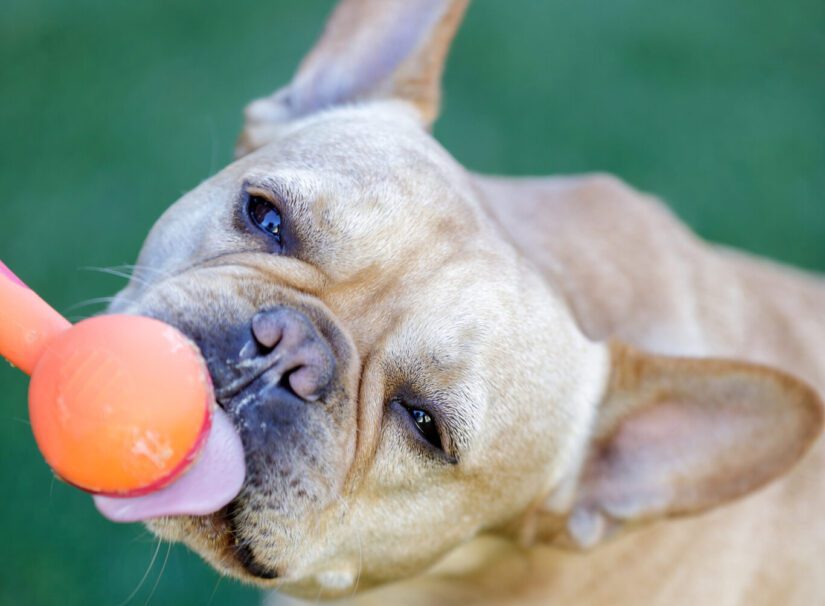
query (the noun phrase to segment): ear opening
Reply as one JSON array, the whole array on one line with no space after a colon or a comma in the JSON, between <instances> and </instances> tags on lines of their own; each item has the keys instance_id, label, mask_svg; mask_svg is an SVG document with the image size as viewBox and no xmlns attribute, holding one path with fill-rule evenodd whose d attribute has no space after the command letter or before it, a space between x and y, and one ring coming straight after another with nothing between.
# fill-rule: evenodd
<instances>
[{"instance_id":1,"label":"ear opening","mask_svg":"<svg viewBox=\"0 0 825 606\"><path fill-rule=\"evenodd\" d=\"M268 97L254 101L246 110L246 123L236 150L237 155L243 155L267 142L277 124L335 106L372 99L393 99L408 102L416 109L423 126L429 128L438 116L441 97L441 78L450 44L466 10L469 0L342 0L331 15L319 40L303 61L290 84Z\"/></svg>"},{"instance_id":2,"label":"ear opening","mask_svg":"<svg viewBox=\"0 0 825 606\"><path fill-rule=\"evenodd\" d=\"M558 504L538 514L547 516L537 524L539 538L575 548L590 548L624 528L665 517L696 514L747 495L782 475L804 456L819 435L823 425L822 401L816 391L805 383L781 371L758 365L725 360L680 358L647 355L620 344L611 345L612 372L583 464L568 502L559 511Z\"/></svg>"}]
</instances>

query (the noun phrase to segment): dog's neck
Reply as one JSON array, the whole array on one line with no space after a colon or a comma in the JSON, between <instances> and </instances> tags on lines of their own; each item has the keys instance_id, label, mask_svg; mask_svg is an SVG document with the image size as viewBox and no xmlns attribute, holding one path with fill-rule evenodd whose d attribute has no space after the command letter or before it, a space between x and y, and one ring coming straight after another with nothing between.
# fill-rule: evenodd
<instances>
[{"instance_id":1,"label":"dog's neck","mask_svg":"<svg viewBox=\"0 0 825 606\"><path fill-rule=\"evenodd\" d=\"M594 340L619 339L647 352L681 356L727 357L775 366L800 376L825 393L825 358L814 354L825 344L825 325L821 315L825 305L825 280L806 273L705 244L695 236L657 200L638 193L610 176L540 179L475 178L482 203L519 248L554 287L564 295L584 333Z\"/></svg>"}]
</instances>

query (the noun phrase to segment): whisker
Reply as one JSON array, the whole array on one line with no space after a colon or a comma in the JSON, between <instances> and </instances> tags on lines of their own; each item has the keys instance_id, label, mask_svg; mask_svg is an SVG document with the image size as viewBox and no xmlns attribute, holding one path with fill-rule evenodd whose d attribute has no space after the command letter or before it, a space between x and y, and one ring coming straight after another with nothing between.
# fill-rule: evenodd
<instances>
[{"instance_id":1,"label":"whisker","mask_svg":"<svg viewBox=\"0 0 825 606\"><path fill-rule=\"evenodd\" d=\"M175 276L171 272L147 265L141 264L123 264L125 265L116 266L116 269L123 269L128 270L133 273L136 271L152 272L162 277L166 278Z\"/></svg>"},{"instance_id":2,"label":"whisker","mask_svg":"<svg viewBox=\"0 0 825 606\"><path fill-rule=\"evenodd\" d=\"M97 272L124 278L128 280L131 279L131 274L127 272L119 270L117 267L105 267L85 266L78 269L85 271Z\"/></svg>"},{"instance_id":3,"label":"whisker","mask_svg":"<svg viewBox=\"0 0 825 606\"><path fill-rule=\"evenodd\" d=\"M137 534L131 539L130 543L136 543L141 542L141 543L145 542L145 538L150 540L147 542L153 543L158 538L151 533L148 529L144 528L141 532Z\"/></svg>"},{"instance_id":4,"label":"whisker","mask_svg":"<svg viewBox=\"0 0 825 606\"><path fill-rule=\"evenodd\" d=\"M168 562L169 557L171 550L172 544L170 541L167 545L167 550L159 573L150 593L145 602L143 606L148 606L159 584Z\"/></svg>"},{"instance_id":5,"label":"whisker","mask_svg":"<svg viewBox=\"0 0 825 606\"><path fill-rule=\"evenodd\" d=\"M217 593L219 587L221 582L224 578L220 576L219 575L215 584L209 600L206 606L211 606Z\"/></svg>"},{"instance_id":6,"label":"whisker","mask_svg":"<svg viewBox=\"0 0 825 606\"><path fill-rule=\"evenodd\" d=\"M112 302L115 298L114 296L108 296L102 297L91 298L72 305L64 309L64 314L73 310L84 307L92 305L103 304L108 304Z\"/></svg>"},{"instance_id":7,"label":"whisker","mask_svg":"<svg viewBox=\"0 0 825 606\"><path fill-rule=\"evenodd\" d=\"M145 572L137 585L127 597L116 606L125 606L133 599L144 584L153 568L158 556L162 542L163 541L158 537L156 547Z\"/></svg>"},{"instance_id":8,"label":"whisker","mask_svg":"<svg viewBox=\"0 0 825 606\"><path fill-rule=\"evenodd\" d=\"M127 280L134 280L143 285L147 286L151 285L147 281L134 277L133 274L119 269L115 267L102 267L86 266L79 269L86 271L91 271L105 274L123 278Z\"/></svg>"},{"instance_id":9,"label":"whisker","mask_svg":"<svg viewBox=\"0 0 825 606\"><path fill-rule=\"evenodd\" d=\"M363 547L362 536L358 525L354 526L359 549L359 562L356 577L350 597L354 597L357 592L363 567ZM341 499L347 513L348 507Z\"/></svg>"}]
</instances>

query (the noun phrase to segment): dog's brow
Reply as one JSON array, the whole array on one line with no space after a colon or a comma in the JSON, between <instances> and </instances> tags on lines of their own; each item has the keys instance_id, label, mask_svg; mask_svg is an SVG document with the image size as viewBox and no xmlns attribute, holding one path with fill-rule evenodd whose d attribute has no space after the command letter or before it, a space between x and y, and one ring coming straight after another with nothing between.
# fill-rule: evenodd
<instances>
[{"instance_id":1,"label":"dog's brow","mask_svg":"<svg viewBox=\"0 0 825 606\"><path fill-rule=\"evenodd\" d=\"M253 175L244 179L244 189L249 190L259 190L276 198L282 203L288 206L294 205L297 201L301 201L304 197L299 187L289 179L278 177Z\"/></svg>"},{"instance_id":2,"label":"dog's brow","mask_svg":"<svg viewBox=\"0 0 825 606\"><path fill-rule=\"evenodd\" d=\"M463 390L459 389L442 393L435 398L436 412L441 417L444 429L448 435L452 453L456 458L460 458L461 454L469 449L472 441L472 429L473 425L469 420L474 416L480 414L480 402L474 402Z\"/></svg>"},{"instance_id":3,"label":"dog's brow","mask_svg":"<svg viewBox=\"0 0 825 606\"><path fill-rule=\"evenodd\" d=\"M467 451L471 446L475 426L473 419L481 417L483 406L482 402L475 398L463 384L452 384L443 388L435 388L423 385L415 386L411 381L409 390L417 395L412 399L429 409L436 416L447 435L451 453L456 459L460 459L462 453ZM438 373L434 373L427 379L431 379Z\"/></svg>"},{"instance_id":4,"label":"dog's brow","mask_svg":"<svg viewBox=\"0 0 825 606\"><path fill-rule=\"evenodd\" d=\"M457 459L470 447L476 425L474 421L483 415L484 399L474 392L466 377L460 377L460 370L445 362L443 357L432 354L428 356L414 355L410 357L397 356L385 362L384 371L388 384L395 386L390 390L393 397L397 396L412 404L421 406L435 415L442 429L446 433L451 453Z\"/></svg>"}]
</instances>

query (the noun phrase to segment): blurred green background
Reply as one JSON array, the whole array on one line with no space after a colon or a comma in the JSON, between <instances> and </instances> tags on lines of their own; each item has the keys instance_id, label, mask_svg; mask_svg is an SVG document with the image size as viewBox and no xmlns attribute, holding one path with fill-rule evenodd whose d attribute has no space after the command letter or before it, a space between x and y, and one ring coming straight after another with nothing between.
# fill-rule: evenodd
<instances>
[{"instance_id":1,"label":"blurred green background","mask_svg":"<svg viewBox=\"0 0 825 606\"><path fill-rule=\"evenodd\" d=\"M467 167L496 173L537 174L608 171L661 196L703 236L813 269L825 270L825 4L820 0L704 0L664 3L653 0L544 0L476 0L458 37L446 77L445 112L435 134ZM318 33L330 1L198 0L133 1L1 0L0 35L0 256L39 292L73 320L103 309L87 300L114 294L124 281L86 268L132 263L154 218L181 194L229 162L244 103L283 84ZM183 548L162 546L150 567L157 543L138 525L116 526L98 517L87 496L54 480L34 447L26 418L24 376L2 364L0 368L0 605L257 604L258 592L217 576Z\"/></svg>"}]
</instances>

